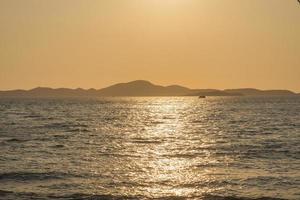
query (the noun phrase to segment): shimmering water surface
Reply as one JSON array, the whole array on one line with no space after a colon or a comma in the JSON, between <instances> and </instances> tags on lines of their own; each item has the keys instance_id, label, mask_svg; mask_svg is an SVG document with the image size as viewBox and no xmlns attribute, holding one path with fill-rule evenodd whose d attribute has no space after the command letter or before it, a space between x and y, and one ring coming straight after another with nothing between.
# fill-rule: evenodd
<instances>
[{"instance_id":1,"label":"shimmering water surface","mask_svg":"<svg viewBox=\"0 0 300 200\"><path fill-rule=\"evenodd\" d=\"M292 199L300 199L300 97L220 97L201 99L190 97L164 97L160 98L151 97L147 98L110 98L88 99L0 99L0 199L119 199L127 198L140 199L155 198L224 199L232 197L247 198L255 198L266 197Z\"/></svg>"}]
</instances>

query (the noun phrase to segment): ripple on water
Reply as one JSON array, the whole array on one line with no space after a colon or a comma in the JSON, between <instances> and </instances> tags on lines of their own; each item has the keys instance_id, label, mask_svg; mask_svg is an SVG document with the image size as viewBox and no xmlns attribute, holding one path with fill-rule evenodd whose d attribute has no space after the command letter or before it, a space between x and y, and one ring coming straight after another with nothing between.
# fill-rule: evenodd
<instances>
[{"instance_id":1,"label":"ripple on water","mask_svg":"<svg viewBox=\"0 0 300 200\"><path fill-rule=\"evenodd\" d=\"M300 98L276 97L240 97L199 99L191 97L168 97L160 98L148 97L145 98L55 99L39 99L0 100L0 152L0 199L69 199L189 199L220 200L259 199L263 200L281 198L298 200L300 196L299 168L300 130Z\"/></svg>"}]
</instances>

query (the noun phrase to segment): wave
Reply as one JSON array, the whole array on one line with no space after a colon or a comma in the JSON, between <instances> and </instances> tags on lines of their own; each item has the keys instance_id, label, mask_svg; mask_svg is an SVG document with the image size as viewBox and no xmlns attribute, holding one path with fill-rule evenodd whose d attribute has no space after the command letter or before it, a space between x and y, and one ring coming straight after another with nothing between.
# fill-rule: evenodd
<instances>
[{"instance_id":1,"label":"wave","mask_svg":"<svg viewBox=\"0 0 300 200\"><path fill-rule=\"evenodd\" d=\"M23 116L24 118L37 119L44 117L42 115L30 114L32 115L27 115Z\"/></svg>"},{"instance_id":2,"label":"wave","mask_svg":"<svg viewBox=\"0 0 300 200\"><path fill-rule=\"evenodd\" d=\"M69 122L57 122L53 123L49 123L42 126L43 128L52 129L65 129L84 128L88 128L89 126L85 124L81 124Z\"/></svg>"},{"instance_id":3,"label":"wave","mask_svg":"<svg viewBox=\"0 0 300 200\"><path fill-rule=\"evenodd\" d=\"M270 197L262 197L254 198L244 197L228 196L220 196L210 195L206 195L201 199L206 200L287 200L285 199Z\"/></svg>"},{"instance_id":4,"label":"wave","mask_svg":"<svg viewBox=\"0 0 300 200\"><path fill-rule=\"evenodd\" d=\"M66 146L62 144L56 144L58 145L49 146L52 148L64 148Z\"/></svg>"},{"instance_id":5,"label":"wave","mask_svg":"<svg viewBox=\"0 0 300 200\"><path fill-rule=\"evenodd\" d=\"M59 179L63 179L73 177L77 177L80 175L68 174L70 173L54 172L44 172L40 173L32 172L10 172L8 173L1 173L0 176L0 181L25 181L44 180Z\"/></svg>"},{"instance_id":6,"label":"wave","mask_svg":"<svg viewBox=\"0 0 300 200\"><path fill-rule=\"evenodd\" d=\"M130 196L100 195L102 194L97 195L93 195L77 193L72 194L68 195L43 194L33 193L29 193L15 192L0 190L0 194L3 198L8 200L12 199L16 200L35 199L52 200L56 199L63 200L138 200L142 199L144 200L148 199L159 200L186 200L190 199L205 200L286 200L284 199L268 197L250 198L246 197L224 196L207 195L201 196L188 197L174 196L168 196L155 198L151 198L144 196Z\"/></svg>"},{"instance_id":7,"label":"wave","mask_svg":"<svg viewBox=\"0 0 300 200\"><path fill-rule=\"evenodd\" d=\"M19 143L25 142L29 141L25 139L11 138L6 140L3 142L12 143Z\"/></svg>"},{"instance_id":8,"label":"wave","mask_svg":"<svg viewBox=\"0 0 300 200\"><path fill-rule=\"evenodd\" d=\"M123 196L103 195L91 195L83 194L77 193L79 194L63 195L45 194L31 193L15 192L0 190L0 193L1 199L12 200L26 200L31 199L48 200L52 200L56 199L63 200L132 200L145 199L142 197L137 197Z\"/></svg>"},{"instance_id":9,"label":"wave","mask_svg":"<svg viewBox=\"0 0 300 200\"><path fill-rule=\"evenodd\" d=\"M159 141L159 139L154 140L156 139L133 139L129 141L132 143L141 144L160 144L164 141Z\"/></svg>"},{"instance_id":10,"label":"wave","mask_svg":"<svg viewBox=\"0 0 300 200\"><path fill-rule=\"evenodd\" d=\"M74 128L76 129L71 129L67 131L69 132L93 132L91 130L84 128Z\"/></svg>"}]
</instances>

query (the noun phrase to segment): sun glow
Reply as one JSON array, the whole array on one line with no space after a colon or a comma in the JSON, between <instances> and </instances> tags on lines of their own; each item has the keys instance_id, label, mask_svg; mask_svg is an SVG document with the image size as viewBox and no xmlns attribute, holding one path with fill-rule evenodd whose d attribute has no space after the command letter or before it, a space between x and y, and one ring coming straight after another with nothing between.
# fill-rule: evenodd
<instances>
[{"instance_id":1,"label":"sun glow","mask_svg":"<svg viewBox=\"0 0 300 200\"><path fill-rule=\"evenodd\" d=\"M187 1L182 0L153 0L150 2L156 3L154 4L169 5L179 4Z\"/></svg>"},{"instance_id":2,"label":"sun glow","mask_svg":"<svg viewBox=\"0 0 300 200\"><path fill-rule=\"evenodd\" d=\"M165 9L172 8L184 5L189 3L189 0L150 0L152 1L146 0L145 3L146 4L148 5L146 6L155 6L157 8Z\"/></svg>"}]
</instances>

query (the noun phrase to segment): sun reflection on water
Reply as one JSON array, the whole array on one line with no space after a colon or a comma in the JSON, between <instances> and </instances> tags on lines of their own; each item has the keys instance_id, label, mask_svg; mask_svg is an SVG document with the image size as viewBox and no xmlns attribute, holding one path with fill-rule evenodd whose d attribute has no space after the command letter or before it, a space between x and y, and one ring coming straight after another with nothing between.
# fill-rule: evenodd
<instances>
[{"instance_id":1,"label":"sun reflection on water","mask_svg":"<svg viewBox=\"0 0 300 200\"><path fill-rule=\"evenodd\" d=\"M151 145L144 145L139 153L143 154L140 160L135 161L135 164L144 171L143 177L145 182L149 183L146 189L146 193L152 197L169 196L191 196L196 193L199 194L199 188L194 188L194 183L203 184L201 188L202 192L200 193L211 192L209 188L205 187L205 183L213 180L213 170L199 171L196 166L200 163L206 163L202 165L215 162L211 160L209 152L202 152L204 155L197 156L192 150L194 145L203 145L201 141L209 140L209 138L194 138L185 133L190 124L186 115L186 110L193 107L194 100L188 101L183 101L179 98L169 99L161 98L151 102L147 107L149 112L146 113L148 120L152 121L152 125L146 127L145 131L138 136L145 140L149 140L153 142Z\"/></svg>"},{"instance_id":2,"label":"sun reflection on water","mask_svg":"<svg viewBox=\"0 0 300 200\"><path fill-rule=\"evenodd\" d=\"M124 194L150 197L150 198L171 197L187 197L203 195L207 193L211 194L224 189L224 185L218 183L219 179L216 179L215 174L222 173L226 173L225 169L220 169L215 167L220 161L214 156L214 149L215 139L213 135L209 134L212 129L217 129L212 123L211 126L204 126L205 122L209 117L208 109L205 101L199 102L196 98L184 99L178 97L176 98L143 98L125 101L131 101L130 106L119 112L114 118L122 119L123 124L129 125L115 129L115 132L102 132L103 136L101 142L97 137L88 139L92 144L89 151L86 155L87 161L87 165L81 168L90 171L96 179L90 179L88 184L92 187L90 192L97 193L99 192L116 195ZM118 122L112 125L119 127ZM102 177L100 180L95 177ZM103 146L104 139L106 144Z\"/></svg>"}]
</instances>

